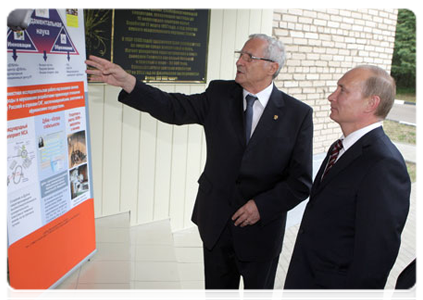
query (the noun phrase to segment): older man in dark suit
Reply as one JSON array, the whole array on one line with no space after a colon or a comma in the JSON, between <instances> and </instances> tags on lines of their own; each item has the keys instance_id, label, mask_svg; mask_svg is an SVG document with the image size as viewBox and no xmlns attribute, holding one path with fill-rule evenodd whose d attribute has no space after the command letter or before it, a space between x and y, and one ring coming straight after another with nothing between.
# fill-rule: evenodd
<instances>
[{"instance_id":1,"label":"older man in dark suit","mask_svg":"<svg viewBox=\"0 0 423 300\"><path fill-rule=\"evenodd\" d=\"M236 51L239 56L235 81L211 81L205 93L193 95L166 93L136 80L118 66L100 58L90 57L87 64L97 69L86 71L98 80L123 88L118 100L139 110L147 112L161 121L173 124L200 124L204 127L207 144L207 159L204 171L198 181L199 187L192 218L197 225L204 245L204 257L206 288L237 289L242 275L245 289L268 289L273 288L279 255L281 251L287 212L308 197L311 186L312 144L313 127L312 120L312 109L308 106L277 89L273 82L283 65L285 58L283 43L265 35L252 35L241 51Z\"/></svg>"},{"instance_id":2,"label":"older man in dark suit","mask_svg":"<svg viewBox=\"0 0 423 300\"><path fill-rule=\"evenodd\" d=\"M310 198L302 220L285 283L285 289L383 289L390 271L396 259L400 246L401 234L409 211L410 181L403 157L383 131L381 122L386 116L393 105L395 94L395 82L384 70L373 66L360 66L349 71L339 80L337 89L328 98L331 105L331 118L340 125L343 135L331 148L314 181Z\"/></svg>"}]
</instances>

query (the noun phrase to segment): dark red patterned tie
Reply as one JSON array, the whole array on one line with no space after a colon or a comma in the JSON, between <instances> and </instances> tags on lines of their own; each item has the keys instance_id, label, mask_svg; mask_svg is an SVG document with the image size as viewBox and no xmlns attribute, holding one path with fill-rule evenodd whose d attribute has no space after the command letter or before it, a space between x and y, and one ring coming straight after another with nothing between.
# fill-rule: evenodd
<instances>
[{"instance_id":1,"label":"dark red patterned tie","mask_svg":"<svg viewBox=\"0 0 423 300\"><path fill-rule=\"evenodd\" d=\"M331 168L332 168L335 163L337 158L339 154L339 151L343 148L342 141L343 140L339 139L333 144L332 149L327 166L325 170L321 179L323 180L323 179Z\"/></svg>"}]
</instances>

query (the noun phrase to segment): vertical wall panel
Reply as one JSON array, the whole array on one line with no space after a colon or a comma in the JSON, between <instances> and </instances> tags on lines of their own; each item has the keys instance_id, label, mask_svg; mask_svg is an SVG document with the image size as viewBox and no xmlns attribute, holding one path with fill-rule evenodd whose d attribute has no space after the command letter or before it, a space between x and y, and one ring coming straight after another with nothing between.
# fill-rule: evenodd
<instances>
[{"instance_id":1,"label":"vertical wall panel","mask_svg":"<svg viewBox=\"0 0 423 300\"><path fill-rule=\"evenodd\" d=\"M121 144L122 140L121 136L122 128L122 104L116 100L119 89L110 86L106 86L105 91L104 117L103 128L104 132L103 153L103 170L102 213L106 215L115 213L120 211L120 201L121 153Z\"/></svg>"},{"instance_id":2,"label":"vertical wall panel","mask_svg":"<svg viewBox=\"0 0 423 300\"><path fill-rule=\"evenodd\" d=\"M223 25L224 31L222 35L221 53L220 68L220 79L230 80L234 78L235 72L234 61L235 41L234 37L236 36L237 24L237 10L224 10L223 21ZM214 46L209 51L215 50Z\"/></svg>"},{"instance_id":3,"label":"vertical wall panel","mask_svg":"<svg viewBox=\"0 0 423 300\"><path fill-rule=\"evenodd\" d=\"M90 131L91 156L92 162L92 181L94 201L95 216L97 217L102 216L102 200L103 166L103 130L104 116L103 112L104 108L104 92L105 86L97 84L89 84L89 109Z\"/></svg>"},{"instance_id":4,"label":"vertical wall panel","mask_svg":"<svg viewBox=\"0 0 423 300\"><path fill-rule=\"evenodd\" d=\"M155 170L156 152L156 147L157 121L147 113L141 113L141 120L140 142L139 161L139 168L138 197L138 204L137 223L144 223L153 221L154 211Z\"/></svg>"},{"instance_id":5,"label":"vertical wall panel","mask_svg":"<svg viewBox=\"0 0 423 300\"><path fill-rule=\"evenodd\" d=\"M157 136L155 170L155 179L154 202L154 212L153 216L154 220L165 219L169 217L169 207L171 172L172 139L173 133L173 126L159 121L157 124ZM166 92L175 92L175 85L163 85L159 88Z\"/></svg>"},{"instance_id":6,"label":"vertical wall panel","mask_svg":"<svg viewBox=\"0 0 423 300\"><path fill-rule=\"evenodd\" d=\"M249 30L250 14L250 10L244 9L242 10L238 10L237 13L236 35L234 36L235 44L235 50L241 50L248 37L250 32ZM233 65L237 62L235 61L234 60Z\"/></svg>"},{"instance_id":7,"label":"vertical wall panel","mask_svg":"<svg viewBox=\"0 0 423 300\"><path fill-rule=\"evenodd\" d=\"M272 36L273 18L273 9L264 9L263 11L262 9L261 27L260 32L263 33L268 34L266 35Z\"/></svg>"},{"instance_id":8,"label":"vertical wall panel","mask_svg":"<svg viewBox=\"0 0 423 300\"><path fill-rule=\"evenodd\" d=\"M126 211L131 211L131 225L139 224L169 218L174 231L192 226L191 217L193 206L198 188L197 180L203 170L206 159L206 147L203 127L196 125L172 126L156 120L148 114L122 105L116 99L120 89L98 84L89 84L89 105L95 205L96 217L104 216ZM230 80L234 78L236 69L235 64L234 51L241 49L249 34L260 32L271 34L273 14L271 10L211 10L208 58L207 81L218 79ZM170 92L179 92L187 94L202 93L208 84L157 84L160 89Z\"/></svg>"},{"instance_id":9,"label":"vertical wall panel","mask_svg":"<svg viewBox=\"0 0 423 300\"><path fill-rule=\"evenodd\" d=\"M223 20L224 10L212 10L211 15L209 41L208 53L207 72L207 81L215 80L216 79L220 79L220 67L221 53L221 49L223 30Z\"/></svg>"},{"instance_id":10,"label":"vertical wall panel","mask_svg":"<svg viewBox=\"0 0 423 300\"><path fill-rule=\"evenodd\" d=\"M261 31L265 29L261 26L262 24L262 10L250 10L250 11L249 32L253 34L256 33L264 33Z\"/></svg>"},{"instance_id":11,"label":"vertical wall panel","mask_svg":"<svg viewBox=\"0 0 423 300\"><path fill-rule=\"evenodd\" d=\"M140 133L139 135L140 126L141 112L138 111L128 106L123 106L122 129L122 143L121 147L122 151L121 162L121 175L120 198L120 212L131 211L131 223L135 224L137 208L139 173L138 171L139 159Z\"/></svg>"}]
</instances>

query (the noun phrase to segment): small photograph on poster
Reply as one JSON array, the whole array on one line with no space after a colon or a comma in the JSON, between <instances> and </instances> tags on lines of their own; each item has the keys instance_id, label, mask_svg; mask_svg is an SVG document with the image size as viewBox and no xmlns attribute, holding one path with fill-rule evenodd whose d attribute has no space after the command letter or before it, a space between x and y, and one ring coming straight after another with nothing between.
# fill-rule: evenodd
<instances>
[{"instance_id":1,"label":"small photograph on poster","mask_svg":"<svg viewBox=\"0 0 423 300\"><path fill-rule=\"evenodd\" d=\"M89 187L88 172L87 164L83 164L69 171L70 177L71 198L72 200L89 191Z\"/></svg>"},{"instance_id":2,"label":"small photograph on poster","mask_svg":"<svg viewBox=\"0 0 423 300\"><path fill-rule=\"evenodd\" d=\"M64 131L60 131L51 133L47 134L38 136L38 146L40 161L40 171L43 173L42 178L45 178L65 169L66 165L65 144L63 140L64 136Z\"/></svg>"},{"instance_id":3,"label":"small photograph on poster","mask_svg":"<svg viewBox=\"0 0 423 300\"><path fill-rule=\"evenodd\" d=\"M78 15L78 9L66 9L66 14L68 15L72 15L77 17Z\"/></svg>"},{"instance_id":4,"label":"small photograph on poster","mask_svg":"<svg viewBox=\"0 0 423 300\"><path fill-rule=\"evenodd\" d=\"M85 130L77 132L68 135L68 147L69 165L69 169L73 168L74 167L87 162L87 154L86 139Z\"/></svg>"},{"instance_id":5,"label":"small photograph on poster","mask_svg":"<svg viewBox=\"0 0 423 300\"><path fill-rule=\"evenodd\" d=\"M63 172L67 170L67 154L65 125L63 112L57 112L36 116L33 118L35 126L35 131L32 137L34 146L37 150L38 166L39 179L43 180L51 177L58 173Z\"/></svg>"},{"instance_id":6,"label":"small photograph on poster","mask_svg":"<svg viewBox=\"0 0 423 300\"><path fill-rule=\"evenodd\" d=\"M49 9L35 9L35 16L38 17L48 19L50 16Z\"/></svg>"},{"instance_id":7,"label":"small photograph on poster","mask_svg":"<svg viewBox=\"0 0 423 300\"><path fill-rule=\"evenodd\" d=\"M24 41L25 39L24 32L22 31L14 31L13 34L14 34L14 38L15 40Z\"/></svg>"},{"instance_id":8,"label":"small photograph on poster","mask_svg":"<svg viewBox=\"0 0 423 300\"><path fill-rule=\"evenodd\" d=\"M39 136L38 141L38 148L40 148L40 149L44 147L44 138L43 136Z\"/></svg>"}]
</instances>

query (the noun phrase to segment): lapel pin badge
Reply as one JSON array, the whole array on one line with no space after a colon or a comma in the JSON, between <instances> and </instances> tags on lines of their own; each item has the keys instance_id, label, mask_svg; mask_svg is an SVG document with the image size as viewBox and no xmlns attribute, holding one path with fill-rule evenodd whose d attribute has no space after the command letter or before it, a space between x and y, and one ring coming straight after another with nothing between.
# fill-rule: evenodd
<instances>
[{"instance_id":1,"label":"lapel pin badge","mask_svg":"<svg viewBox=\"0 0 423 300\"><path fill-rule=\"evenodd\" d=\"M278 115L274 115L274 120L278 120Z\"/></svg>"}]
</instances>

